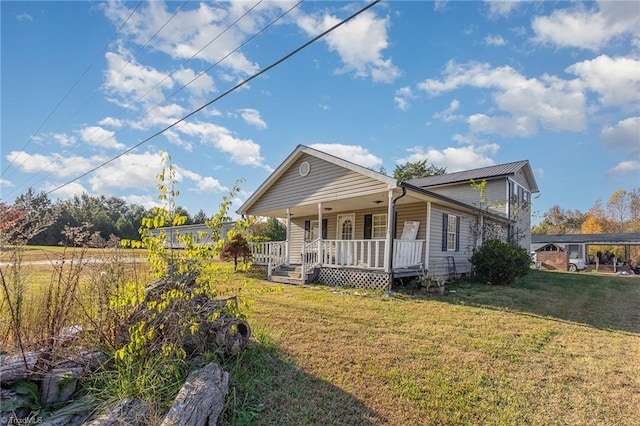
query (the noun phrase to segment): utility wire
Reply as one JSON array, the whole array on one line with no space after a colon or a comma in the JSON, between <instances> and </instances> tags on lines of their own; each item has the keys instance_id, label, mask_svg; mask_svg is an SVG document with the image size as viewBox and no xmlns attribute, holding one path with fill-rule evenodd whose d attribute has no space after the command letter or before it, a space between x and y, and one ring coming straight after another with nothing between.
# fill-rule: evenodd
<instances>
[{"instance_id":1,"label":"utility wire","mask_svg":"<svg viewBox=\"0 0 640 426\"><path fill-rule=\"evenodd\" d=\"M106 161L75 178L46 192L45 196L63 188L103 167L137 148L188 119L219 100L258 77L276 67L304 49L335 30L347 22L351 20L381 1L382 0L375 0L348 17L329 28L276 61L221 94L183 117L126 150Z\"/></svg>"},{"instance_id":2,"label":"utility wire","mask_svg":"<svg viewBox=\"0 0 640 426\"><path fill-rule=\"evenodd\" d=\"M140 117L141 119L147 116L154 110L160 106L172 97L181 91L214 67L266 30L301 4L305 0L301 0L289 9L248 39L204 71L200 73L173 93L154 106L149 109ZM174 69L158 83L133 102L139 102L153 90L187 63L193 59L216 40L231 28L263 2L263 0L260 0L246 11L232 23L227 26L223 31L219 33L204 46L188 59ZM97 129L80 139L85 140L98 131ZM114 137L124 130L118 130L109 137ZM43 181L46 176L52 175L52 172L41 178L37 182ZM25 184L35 178L35 174L25 182ZM121 72L131 61L131 60L121 68ZM189 0L186 0L179 9L181 9ZM42 171L44 172L53 166L49 166ZM171 19L178 13L178 9L174 14ZM160 30L158 30L154 36L155 37ZM13 190L9 195L17 191ZM167 20L163 27L169 22ZM102 142L107 139L98 142Z\"/></svg>"},{"instance_id":3,"label":"utility wire","mask_svg":"<svg viewBox=\"0 0 640 426\"><path fill-rule=\"evenodd\" d=\"M71 87L48 115L43 122L20 149L18 155L12 159L5 170L0 173L0 177L4 176L5 172L10 169L13 164L20 156L26 147L40 131L76 87L96 62L98 60L99 54L89 65L76 80ZM107 44L107 46L109 45L133 15L140 5L142 4L143 0L140 0L138 3L111 38Z\"/></svg>"}]
</instances>

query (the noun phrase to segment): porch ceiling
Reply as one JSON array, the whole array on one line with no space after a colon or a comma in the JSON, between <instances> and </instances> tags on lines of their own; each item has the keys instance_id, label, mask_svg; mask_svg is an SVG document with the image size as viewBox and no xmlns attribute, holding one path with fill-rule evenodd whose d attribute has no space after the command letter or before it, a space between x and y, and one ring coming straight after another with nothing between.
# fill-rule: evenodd
<instances>
[{"instance_id":1,"label":"porch ceiling","mask_svg":"<svg viewBox=\"0 0 640 426\"><path fill-rule=\"evenodd\" d=\"M389 196L387 191L374 193L352 197L345 195L336 196L335 198L322 201L323 214L357 211L378 208L388 208L389 202ZM312 203L308 204L289 207L293 217L304 217L317 215L318 211L318 207L317 203ZM258 213L250 213L257 216L286 218L286 207L282 208ZM397 203L399 205L424 201L424 197L408 192L406 196L398 200ZM400 194L399 190L394 196Z\"/></svg>"}]
</instances>

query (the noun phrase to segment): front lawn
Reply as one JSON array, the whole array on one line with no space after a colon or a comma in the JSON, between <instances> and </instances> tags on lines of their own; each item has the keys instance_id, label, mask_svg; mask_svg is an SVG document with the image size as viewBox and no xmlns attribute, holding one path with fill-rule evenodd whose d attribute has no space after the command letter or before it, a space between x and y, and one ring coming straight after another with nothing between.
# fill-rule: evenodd
<instances>
[{"instance_id":1,"label":"front lawn","mask_svg":"<svg viewBox=\"0 0 640 426\"><path fill-rule=\"evenodd\" d=\"M231 424L297 425L360 424L536 424L625 425L636 424L640 415L640 323L638 316L640 277L601 276L534 271L511 288L466 283L450 286L445 296L424 296L395 293L393 298L380 293L320 287L277 287L260 280L249 283L244 292L251 304L248 315L256 336L263 345L252 348L238 364L232 377L233 389L226 421Z\"/></svg>"}]
</instances>

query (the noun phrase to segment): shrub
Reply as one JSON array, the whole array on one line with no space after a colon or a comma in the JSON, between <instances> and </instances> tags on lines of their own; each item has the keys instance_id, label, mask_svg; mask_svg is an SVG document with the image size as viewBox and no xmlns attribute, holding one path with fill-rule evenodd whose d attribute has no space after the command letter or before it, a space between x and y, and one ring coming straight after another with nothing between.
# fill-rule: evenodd
<instances>
[{"instance_id":1,"label":"shrub","mask_svg":"<svg viewBox=\"0 0 640 426\"><path fill-rule=\"evenodd\" d=\"M473 265L480 280L490 284L501 285L511 285L518 278L528 274L531 260L526 249L514 244L503 242L497 239L490 239L485 242L473 255L470 260Z\"/></svg>"}]
</instances>

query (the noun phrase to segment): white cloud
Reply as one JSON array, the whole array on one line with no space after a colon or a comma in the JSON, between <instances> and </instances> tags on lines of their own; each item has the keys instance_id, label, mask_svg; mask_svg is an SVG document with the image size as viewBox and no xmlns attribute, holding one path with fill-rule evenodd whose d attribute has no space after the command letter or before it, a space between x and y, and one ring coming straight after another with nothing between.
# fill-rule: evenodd
<instances>
[{"instance_id":1,"label":"white cloud","mask_svg":"<svg viewBox=\"0 0 640 426\"><path fill-rule=\"evenodd\" d=\"M461 119L461 116L456 115L453 113L459 109L460 103L457 99L453 99L450 104L449 107L441 112L434 113L432 117L438 119L440 119L445 122L450 122L455 121Z\"/></svg>"},{"instance_id":2,"label":"white cloud","mask_svg":"<svg viewBox=\"0 0 640 426\"><path fill-rule=\"evenodd\" d=\"M238 109L238 111L242 118L246 123L254 126L260 129L266 129L267 125L265 121L261 118L260 113L258 110L250 108Z\"/></svg>"},{"instance_id":3,"label":"white cloud","mask_svg":"<svg viewBox=\"0 0 640 426\"><path fill-rule=\"evenodd\" d=\"M347 22L329 34L324 39L330 50L338 53L345 67L337 72L353 72L356 77L369 77L376 82L392 83L400 74L400 70L392 63L391 59L384 59L382 52L389 46L387 28L390 21L386 18L380 18L370 11L366 11L352 20ZM332 15L326 14L322 16L301 15L296 23L308 34L314 36L338 23L340 19Z\"/></svg>"},{"instance_id":4,"label":"white cloud","mask_svg":"<svg viewBox=\"0 0 640 426\"><path fill-rule=\"evenodd\" d=\"M585 96L579 80L563 80L554 76L544 75L539 78L527 78L508 66L493 68L488 64L473 62L462 65L450 61L447 65L442 80L428 79L418 84L418 88L434 96L466 86L493 90L493 97L498 108L508 114L504 116L489 116L485 114L476 114L468 118L470 124L477 131L496 133L507 135L529 136L537 131L537 125L552 131L582 131L586 126Z\"/></svg>"},{"instance_id":5,"label":"white cloud","mask_svg":"<svg viewBox=\"0 0 640 426\"><path fill-rule=\"evenodd\" d=\"M214 65L244 42L248 35L254 33L270 15L273 10L278 10L283 5L277 2L267 2L252 13L247 14L238 25L230 26L251 4L242 2L228 4L216 3L212 4L200 3L197 8L186 8L175 13L167 9L167 2L147 2L130 17L126 25L122 28L121 33L131 37L138 45L146 45L153 36L149 46L170 56L176 60L189 60L197 53L198 59ZM254 73L260 68L240 52L235 52L217 65L235 74L249 75ZM107 17L118 26L132 11L122 2L107 2L103 6ZM155 31L166 23L165 27L156 35Z\"/></svg>"},{"instance_id":6,"label":"white cloud","mask_svg":"<svg viewBox=\"0 0 640 426\"><path fill-rule=\"evenodd\" d=\"M506 40L501 36L497 35L489 35L484 38L484 42L486 45L493 46L502 46L506 44Z\"/></svg>"},{"instance_id":7,"label":"white cloud","mask_svg":"<svg viewBox=\"0 0 640 426\"><path fill-rule=\"evenodd\" d=\"M186 89L195 96L201 98L215 90L213 79L205 73L196 74L193 69L181 69L173 72L173 78L182 86L187 85Z\"/></svg>"},{"instance_id":8,"label":"white cloud","mask_svg":"<svg viewBox=\"0 0 640 426\"><path fill-rule=\"evenodd\" d=\"M0 186L7 187L13 187L14 185L11 181L1 178L0 179Z\"/></svg>"},{"instance_id":9,"label":"white cloud","mask_svg":"<svg viewBox=\"0 0 640 426\"><path fill-rule=\"evenodd\" d=\"M65 147L76 145L77 139L75 136L69 135L62 133L55 133L57 134L52 134L51 137L62 146Z\"/></svg>"},{"instance_id":10,"label":"white cloud","mask_svg":"<svg viewBox=\"0 0 640 426\"><path fill-rule=\"evenodd\" d=\"M614 126L608 126L602 130L601 137L607 146L614 149L628 149L635 155L640 155L640 117L631 117L624 120L620 121Z\"/></svg>"},{"instance_id":11,"label":"white cloud","mask_svg":"<svg viewBox=\"0 0 640 426\"><path fill-rule=\"evenodd\" d=\"M105 117L105 118L99 121L98 124L102 126L112 127L115 128L119 128L123 127L125 123L121 120L116 118L110 117Z\"/></svg>"},{"instance_id":12,"label":"white cloud","mask_svg":"<svg viewBox=\"0 0 640 426\"><path fill-rule=\"evenodd\" d=\"M89 126L80 130L79 133L82 141L90 145L107 148L120 149L124 148L124 144L119 143L115 138L115 132L103 128L98 126Z\"/></svg>"},{"instance_id":13,"label":"white cloud","mask_svg":"<svg viewBox=\"0 0 640 426\"><path fill-rule=\"evenodd\" d=\"M565 70L580 77L585 87L597 93L603 105L608 106L616 106L637 108L640 100L640 60L628 57L622 57L612 58L605 55L601 55L592 60L588 60L576 63Z\"/></svg>"},{"instance_id":14,"label":"white cloud","mask_svg":"<svg viewBox=\"0 0 640 426\"><path fill-rule=\"evenodd\" d=\"M73 198L73 197L82 195L84 193L88 193L85 187L81 184L77 182L71 182L60 188L56 189L61 185L63 183L48 183L43 186L43 191L47 192L57 189L48 196L52 199L63 200L68 200Z\"/></svg>"},{"instance_id":15,"label":"white cloud","mask_svg":"<svg viewBox=\"0 0 640 426\"><path fill-rule=\"evenodd\" d=\"M25 13L18 14L16 17L16 19L20 22L31 21L29 22L33 21L33 16L25 12Z\"/></svg>"},{"instance_id":16,"label":"white cloud","mask_svg":"<svg viewBox=\"0 0 640 426\"><path fill-rule=\"evenodd\" d=\"M264 163L264 158L260 155L261 146L250 139L240 139L233 136L229 130L221 126L211 123L197 122L193 123L189 122L182 122L173 129L186 135L198 138L205 144L214 146L217 149L229 155L236 164L243 165L250 165L263 168L271 172L271 168Z\"/></svg>"},{"instance_id":17,"label":"white cloud","mask_svg":"<svg viewBox=\"0 0 640 426\"><path fill-rule=\"evenodd\" d=\"M221 184L217 179L208 176L204 177L194 172L185 169L180 167L176 168L178 174L180 178L184 177L189 179L193 181L196 185L196 190L200 192L214 193L227 192L230 190Z\"/></svg>"},{"instance_id":18,"label":"white cloud","mask_svg":"<svg viewBox=\"0 0 640 426\"><path fill-rule=\"evenodd\" d=\"M20 151L13 151L6 156L7 161L12 162L13 166L26 173L48 173L60 178L80 175L86 172L103 160L99 157L87 158L62 154L54 153L48 155L36 154L30 154Z\"/></svg>"},{"instance_id":19,"label":"white cloud","mask_svg":"<svg viewBox=\"0 0 640 426\"><path fill-rule=\"evenodd\" d=\"M157 176L163 168L162 153L148 152L140 154L130 153L122 156L95 171L89 178L89 182L93 191L97 193L107 193L112 189L121 189L130 188L143 189L154 188L157 184Z\"/></svg>"},{"instance_id":20,"label":"white cloud","mask_svg":"<svg viewBox=\"0 0 640 426\"><path fill-rule=\"evenodd\" d=\"M499 147L493 143L481 146L450 147L440 150L430 147L426 151L423 147L418 146L407 149L408 155L395 160L396 165L402 165L408 162L428 161L428 165L433 165L440 168L446 167L447 172L453 172L477 168L495 164L487 155L496 153Z\"/></svg>"},{"instance_id":21,"label":"white cloud","mask_svg":"<svg viewBox=\"0 0 640 426\"><path fill-rule=\"evenodd\" d=\"M104 87L109 96L111 96L110 101L122 107L132 109L136 109L139 103L150 106L158 104L164 100L163 89L169 89L173 87L173 81L168 75L149 66L144 66L139 64L134 61L129 62L120 54L107 51L106 56L108 70L105 73Z\"/></svg>"},{"instance_id":22,"label":"white cloud","mask_svg":"<svg viewBox=\"0 0 640 426\"><path fill-rule=\"evenodd\" d=\"M309 145L310 147L337 157L342 158L364 167L371 168L382 166L383 162L382 159L373 154L365 147L354 145L348 145L336 143L317 143Z\"/></svg>"},{"instance_id":23,"label":"white cloud","mask_svg":"<svg viewBox=\"0 0 640 426\"><path fill-rule=\"evenodd\" d=\"M505 17L509 15L519 4L519 0L485 0L485 4L488 8L489 16L492 18Z\"/></svg>"},{"instance_id":24,"label":"white cloud","mask_svg":"<svg viewBox=\"0 0 640 426\"><path fill-rule=\"evenodd\" d=\"M621 175L629 173L636 172L636 177L640 170L640 161L635 161L631 160L629 161L624 161L620 163L613 168L606 172L608 176Z\"/></svg>"},{"instance_id":25,"label":"white cloud","mask_svg":"<svg viewBox=\"0 0 640 426\"><path fill-rule=\"evenodd\" d=\"M556 10L549 16L538 16L533 18L532 27L536 35L533 40L539 43L555 45L561 47L574 47L596 51L600 50L615 38L629 35L637 39L640 35L640 15L637 2L633 1L598 1L596 6L588 9L581 3L566 9Z\"/></svg>"},{"instance_id":26,"label":"white cloud","mask_svg":"<svg viewBox=\"0 0 640 426\"><path fill-rule=\"evenodd\" d=\"M137 194L133 195L128 195L120 197L124 199L128 204L133 204L142 206L147 209L151 209L155 207L161 207L161 205L157 199L157 198L151 195L144 195Z\"/></svg>"},{"instance_id":27,"label":"white cloud","mask_svg":"<svg viewBox=\"0 0 640 426\"><path fill-rule=\"evenodd\" d=\"M405 111L410 108L410 100L417 98L417 96L413 94L412 90L408 85L396 90L395 94L394 101L396 105L400 110Z\"/></svg>"}]
</instances>

